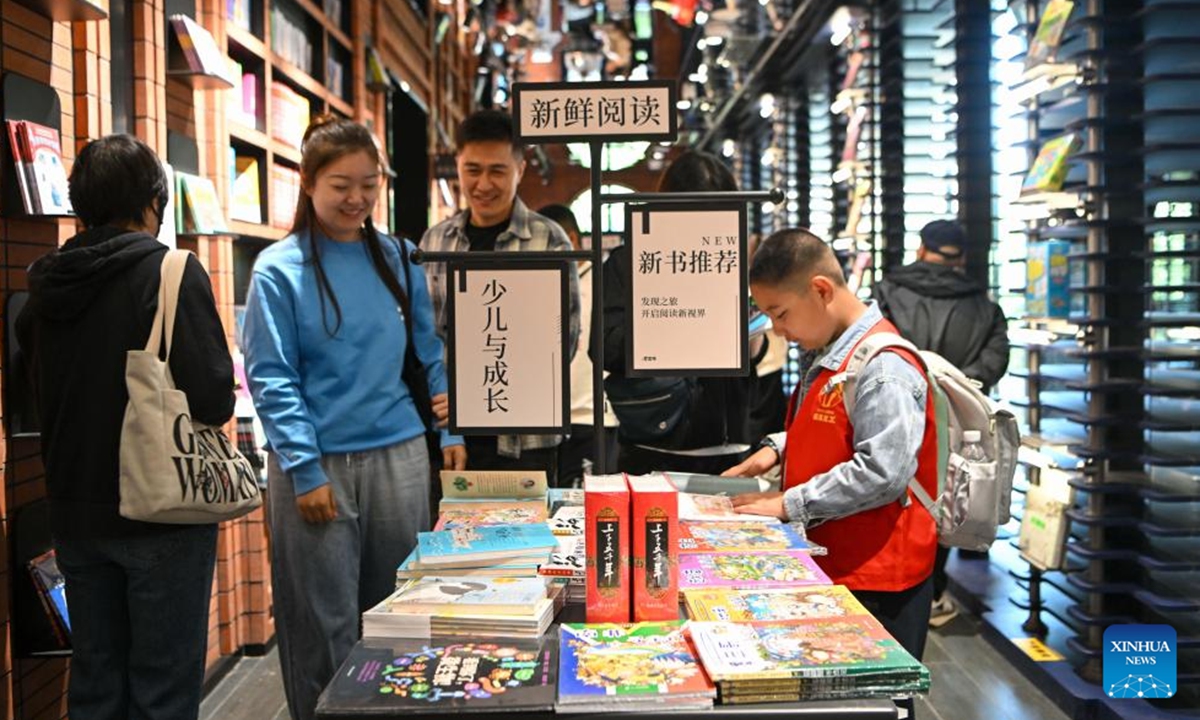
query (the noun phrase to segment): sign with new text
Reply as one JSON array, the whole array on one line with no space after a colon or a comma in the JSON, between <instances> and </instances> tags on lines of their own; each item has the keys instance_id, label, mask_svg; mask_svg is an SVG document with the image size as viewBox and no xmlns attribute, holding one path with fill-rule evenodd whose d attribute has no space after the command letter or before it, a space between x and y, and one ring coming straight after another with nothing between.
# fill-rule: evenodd
<instances>
[{"instance_id":1,"label":"sign with new text","mask_svg":"<svg viewBox=\"0 0 1200 720\"><path fill-rule=\"evenodd\" d=\"M569 354L563 326L569 309L568 269L564 263L510 263L461 260L447 262L449 327L448 344L448 367L450 408L449 429L452 434L471 435L565 433L569 425Z\"/></svg>"},{"instance_id":2,"label":"sign with new text","mask_svg":"<svg viewBox=\"0 0 1200 720\"><path fill-rule=\"evenodd\" d=\"M748 347L748 291L746 269L746 210L743 203L694 206L651 204L626 206L627 228L632 270L627 309L627 373L631 376L675 375L707 376L740 375L749 372Z\"/></svg>"},{"instance_id":3,"label":"sign with new text","mask_svg":"<svg viewBox=\"0 0 1200 720\"><path fill-rule=\"evenodd\" d=\"M559 142L583 142L591 140L617 141L675 141L677 132L676 98L677 88L675 81L649 80L620 82L540 83L515 83L512 110L519 141L528 144Z\"/></svg>"}]
</instances>

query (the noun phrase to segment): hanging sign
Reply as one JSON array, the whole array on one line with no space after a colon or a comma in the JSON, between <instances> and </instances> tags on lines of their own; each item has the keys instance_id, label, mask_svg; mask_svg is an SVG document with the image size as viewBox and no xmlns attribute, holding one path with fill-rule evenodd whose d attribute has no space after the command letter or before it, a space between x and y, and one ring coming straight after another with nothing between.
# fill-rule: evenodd
<instances>
[{"instance_id":1,"label":"hanging sign","mask_svg":"<svg viewBox=\"0 0 1200 720\"><path fill-rule=\"evenodd\" d=\"M557 142L582 142L590 140L619 141L675 141L677 132L676 96L677 88L675 81L648 80L620 82L532 83L515 83L512 110L520 142L530 144Z\"/></svg>"},{"instance_id":2,"label":"hanging sign","mask_svg":"<svg viewBox=\"0 0 1200 720\"><path fill-rule=\"evenodd\" d=\"M563 327L569 311L568 269L564 263L510 263L461 260L448 262L448 311L449 315L448 358L450 412L449 429L452 434L473 435L564 433L569 430L569 352Z\"/></svg>"},{"instance_id":3,"label":"hanging sign","mask_svg":"<svg viewBox=\"0 0 1200 720\"><path fill-rule=\"evenodd\" d=\"M707 376L744 375L749 371L748 348L748 291L746 269L746 208L739 203L703 207L653 204L627 207L626 216L632 267L627 316L627 373L632 376L675 375Z\"/></svg>"}]
</instances>

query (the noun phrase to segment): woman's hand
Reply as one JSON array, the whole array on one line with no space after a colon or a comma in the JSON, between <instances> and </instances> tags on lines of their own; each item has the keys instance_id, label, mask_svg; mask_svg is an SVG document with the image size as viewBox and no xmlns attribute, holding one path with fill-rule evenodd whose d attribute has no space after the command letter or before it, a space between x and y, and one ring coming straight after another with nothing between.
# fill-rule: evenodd
<instances>
[{"instance_id":1,"label":"woman's hand","mask_svg":"<svg viewBox=\"0 0 1200 720\"><path fill-rule=\"evenodd\" d=\"M323 524L333 521L338 516L335 496L331 485L327 483L297 497L296 502L298 510L305 521L312 524Z\"/></svg>"},{"instance_id":2,"label":"woman's hand","mask_svg":"<svg viewBox=\"0 0 1200 720\"><path fill-rule=\"evenodd\" d=\"M732 500L735 511L739 513L774 517L784 521L788 520L784 503L782 491L747 493L735 496Z\"/></svg>"},{"instance_id":3,"label":"woman's hand","mask_svg":"<svg viewBox=\"0 0 1200 720\"><path fill-rule=\"evenodd\" d=\"M755 477L763 475L778 463L779 458L775 450L769 447L763 447L751 455L741 463L721 473L722 477Z\"/></svg>"},{"instance_id":4,"label":"woman's hand","mask_svg":"<svg viewBox=\"0 0 1200 720\"><path fill-rule=\"evenodd\" d=\"M436 427L441 428L445 427L448 423L449 411L448 393L442 393L431 397L431 405L434 418L436 422Z\"/></svg>"},{"instance_id":5,"label":"woman's hand","mask_svg":"<svg viewBox=\"0 0 1200 720\"><path fill-rule=\"evenodd\" d=\"M464 445L453 445L442 448L443 458L443 468L447 470L453 470L457 471L466 469L467 456L467 452Z\"/></svg>"}]
</instances>

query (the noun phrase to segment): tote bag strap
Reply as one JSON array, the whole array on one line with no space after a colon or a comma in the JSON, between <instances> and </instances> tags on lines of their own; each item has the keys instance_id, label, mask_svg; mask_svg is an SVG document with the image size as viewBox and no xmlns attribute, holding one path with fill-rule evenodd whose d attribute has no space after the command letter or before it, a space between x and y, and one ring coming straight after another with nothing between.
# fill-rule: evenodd
<instances>
[{"instance_id":1,"label":"tote bag strap","mask_svg":"<svg viewBox=\"0 0 1200 720\"><path fill-rule=\"evenodd\" d=\"M189 253L182 250L169 250L164 256L160 269L160 283L158 297L158 304L145 350L159 355L163 340L165 334L166 347L165 360L169 361L172 342L180 288Z\"/></svg>"}]
</instances>

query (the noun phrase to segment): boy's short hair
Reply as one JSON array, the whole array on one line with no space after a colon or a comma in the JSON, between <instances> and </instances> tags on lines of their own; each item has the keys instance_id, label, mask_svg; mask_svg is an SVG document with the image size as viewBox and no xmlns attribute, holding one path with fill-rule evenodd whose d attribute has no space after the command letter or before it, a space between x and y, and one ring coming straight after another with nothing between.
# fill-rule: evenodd
<instances>
[{"instance_id":1,"label":"boy's short hair","mask_svg":"<svg viewBox=\"0 0 1200 720\"><path fill-rule=\"evenodd\" d=\"M560 204L551 204L540 208L537 213L555 222L569 235L571 234L580 235L578 224L573 212L567 206Z\"/></svg>"},{"instance_id":2,"label":"boy's short hair","mask_svg":"<svg viewBox=\"0 0 1200 720\"><path fill-rule=\"evenodd\" d=\"M844 272L831 247L824 241L805 228L788 228L774 233L759 245L754 256L749 273L749 283L772 287L780 287L786 285L795 285L797 289L802 289L810 278L816 275L827 277L837 286L845 286Z\"/></svg>"},{"instance_id":3,"label":"boy's short hair","mask_svg":"<svg viewBox=\"0 0 1200 720\"><path fill-rule=\"evenodd\" d=\"M523 158L525 149L523 144L517 142L512 116L508 112L492 109L485 109L474 112L465 118L459 127L458 138L458 144L460 148L471 142L504 142L511 145L514 157Z\"/></svg>"},{"instance_id":4,"label":"boy's short hair","mask_svg":"<svg viewBox=\"0 0 1200 720\"><path fill-rule=\"evenodd\" d=\"M158 213L162 212L168 197L166 175L159 158L145 143L128 134L116 134L100 138L86 145L77 155L69 179L69 196L75 213L87 228L109 225L140 224L144 219L146 209L154 207L154 202L159 200Z\"/></svg>"}]
</instances>

